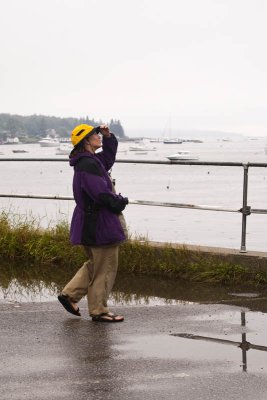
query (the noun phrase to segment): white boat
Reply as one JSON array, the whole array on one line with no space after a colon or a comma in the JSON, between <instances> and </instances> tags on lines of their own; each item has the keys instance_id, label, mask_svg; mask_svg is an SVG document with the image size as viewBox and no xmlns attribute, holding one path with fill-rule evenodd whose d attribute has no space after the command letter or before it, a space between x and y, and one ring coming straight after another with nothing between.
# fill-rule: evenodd
<instances>
[{"instance_id":1,"label":"white boat","mask_svg":"<svg viewBox=\"0 0 267 400\"><path fill-rule=\"evenodd\" d=\"M176 153L168 156L166 158L173 161L179 161L194 160L198 160L198 157L192 155L187 151L180 151Z\"/></svg>"},{"instance_id":2,"label":"white boat","mask_svg":"<svg viewBox=\"0 0 267 400\"><path fill-rule=\"evenodd\" d=\"M175 138L172 139L172 138L168 139L164 139L163 142L165 144L182 144L183 142L181 139Z\"/></svg>"},{"instance_id":3,"label":"white boat","mask_svg":"<svg viewBox=\"0 0 267 400\"><path fill-rule=\"evenodd\" d=\"M132 146L129 146L129 151L147 152L148 151L155 151L158 149L155 147L150 147L148 146L143 143L139 143Z\"/></svg>"},{"instance_id":4,"label":"white boat","mask_svg":"<svg viewBox=\"0 0 267 400\"><path fill-rule=\"evenodd\" d=\"M56 149L56 155L69 155L72 150L73 150L73 146L67 144L63 144L65 145L62 145Z\"/></svg>"},{"instance_id":5,"label":"white boat","mask_svg":"<svg viewBox=\"0 0 267 400\"><path fill-rule=\"evenodd\" d=\"M129 151L145 151L145 146L139 144L135 144L137 145L129 146Z\"/></svg>"},{"instance_id":6,"label":"white boat","mask_svg":"<svg viewBox=\"0 0 267 400\"><path fill-rule=\"evenodd\" d=\"M163 139L157 138L152 139L148 140L152 143L159 143L163 142Z\"/></svg>"},{"instance_id":7,"label":"white boat","mask_svg":"<svg viewBox=\"0 0 267 400\"><path fill-rule=\"evenodd\" d=\"M7 137L5 141L4 140L3 144L19 144L20 142L18 138L16 137L13 138Z\"/></svg>"},{"instance_id":8,"label":"white boat","mask_svg":"<svg viewBox=\"0 0 267 400\"><path fill-rule=\"evenodd\" d=\"M67 137L60 137L59 141L61 142L59 143L66 143L71 144L71 138Z\"/></svg>"},{"instance_id":9,"label":"white boat","mask_svg":"<svg viewBox=\"0 0 267 400\"><path fill-rule=\"evenodd\" d=\"M59 139L54 137L49 136L45 136L47 137L41 139L38 143L39 143L41 147L58 147L60 144Z\"/></svg>"}]
</instances>

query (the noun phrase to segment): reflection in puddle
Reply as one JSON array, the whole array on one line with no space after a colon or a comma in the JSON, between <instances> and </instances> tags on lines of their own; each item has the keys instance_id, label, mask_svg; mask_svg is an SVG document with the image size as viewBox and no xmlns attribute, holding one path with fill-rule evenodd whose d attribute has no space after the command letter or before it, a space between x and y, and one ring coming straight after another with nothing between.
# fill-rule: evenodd
<instances>
[{"instance_id":1,"label":"reflection in puddle","mask_svg":"<svg viewBox=\"0 0 267 400\"><path fill-rule=\"evenodd\" d=\"M183 361L182 365L186 368L177 374L177 378L189 376L194 370L203 371L221 369L228 371L242 368L243 371L267 373L267 342L266 338L267 316L267 309L266 290L255 292L240 287L228 288L219 286L172 280L165 280L161 278L129 275L118 275L109 305L149 306L154 305L194 305L190 308L195 308L193 315L184 313L183 318L178 315L179 331L173 330L165 334L156 334L133 337L131 332L124 344L118 345L120 351L120 357L137 357L138 353L143 357L176 360ZM57 301L57 294L72 275L73 271L60 270L55 267L26 267L8 265L0 268L0 302L4 303L11 302L17 305L23 302L38 302ZM241 327L240 323L240 315L235 308L229 308L225 311L220 311L225 306L216 306L216 311L209 313L209 306L202 307L198 304L218 304L237 305L241 311ZM157 379L160 375L151 375L153 379ZM244 308L253 309L245 313ZM180 307L186 309L191 307Z\"/></svg>"},{"instance_id":2,"label":"reflection in puddle","mask_svg":"<svg viewBox=\"0 0 267 400\"><path fill-rule=\"evenodd\" d=\"M204 314L202 323L199 318L198 321L194 326L194 313L192 309L186 318L181 318L176 326L180 326L182 331L188 333L173 333L159 334L158 332L148 335L131 335L122 343L117 344L115 348L119 351L118 358L123 360L136 359L156 360L160 363L167 360L169 365L177 366L177 373L183 373L187 376L193 376L213 373L217 374L226 373L245 372L261 374L266 380L267 368L267 354L266 337L267 315L258 313L246 312L241 311L241 325L240 322L240 312L236 312L232 315L228 311L220 313L221 318L217 321L217 315L216 311L211 314L212 323L207 327L205 323L206 321ZM250 324L251 320L255 323L256 329L247 328ZM226 335L223 334L224 327L231 327ZM202 330L203 334L196 334ZM190 329L193 331L197 333L190 333ZM237 325L236 317L239 317ZM224 321L221 319L224 314ZM233 318L229 318L230 314Z\"/></svg>"},{"instance_id":3,"label":"reflection in puddle","mask_svg":"<svg viewBox=\"0 0 267 400\"><path fill-rule=\"evenodd\" d=\"M267 312L267 289L259 291L258 293L253 292L240 287L234 287L228 288L223 286L181 281L170 279L163 279L158 277L129 275L118 275L110 301L110 305L172 305L183 303L222 303L235 305L257 311ZM23 266L19 263L14 265L10 264L0 266L0 302L38 302L55 301L58 294L73 274L73 270L60 268L56 266L41 266L31 265Z\"/></svg>"},{"instance_id":4,"label":"reflection in puddle","mask_svg":"<svg viewBox=\"0 0 267 400\"><path fill-rule=\"evenodd\" d=\"M7 288L0 287L0 302L9 303L18 303L41 302L57 301L58 287L52 283L50 287L46 287L44 282L33 283L26 287L14 279ZM188 304L192 303L192 302L173 299L166 299L155 296L149 296L149 297L133 294L129 295L122 292L114 292L112 296L109 297L109 306L138 305L146 305L150 306L159 305L174 305L187 303Z\"/></svg>"},{"instance_id":5,"label":"reflection in puddle","mask_svg":"<svg viewBox=\"0 0 267 400\"><path fill-rule=\"evenodd\" d=\"M208 287L204 285L190 283L190 287L187 283L181 282L164 281L162 280L155 285L152 278L149 279L145 277L142 278L142 283L139 287L140 277L131 277L130 284L125 285L125 276L118 278L115 289L109 299L110 306L115 306L125 305L132 306L141 305L143 306L188 304L197 303L224 303L235 304L232 299L232 294L228 294L227 289L221 288L219 292L217 287ZM27 279L22 281L16 278L10 281L6 287L2 286L0 280L0 302L19 303L56 301L57 295L63 284L54 282L41 281ZM248 297L241 296L244 301L249 301L252 296L248 293ZM266 299L258 295L257 299L262 302ZM241 305L239 298L236 304ZM253 299L255 302L255 295Z\"/></svg>"},{"instance_id":6,"label":"reflection in puddle","mask_svg":"<svg viewBox=\"0 0 267 400\"><path fill-rule=\"evenodd\" d=\"M171 334L171 336L202 341L216 343L236 347L241 349L242 353L242 367L244 372L246 372L248 363L247 358L247 353L250 349L262 351L267 353L267 347L251 343L247 341L246 332L241 332L241 342L229 340L211 337L196 335L188 333L183 333ZM244 327L246 326L246 321L245 312L241 310L241 326ZM265 368L261 367L262 371Z\"/></svg>"},{"instance_id":7,"label":"reflection in puddle","mask_svg":"<svg viewBox=\"0 0 267 400\"><path fill-rule=\"evenodd\" d=\"M51 284L52 285L48 288L45 283L41 281L39 282L33 282L27 285L20 284L16 279L13 279L6 288L0 286L0 301L3 302L17 303L30 302L40 302L53 301L55 300L55 296L57 289L55 285Z\"/></svg>"}]
</instances>

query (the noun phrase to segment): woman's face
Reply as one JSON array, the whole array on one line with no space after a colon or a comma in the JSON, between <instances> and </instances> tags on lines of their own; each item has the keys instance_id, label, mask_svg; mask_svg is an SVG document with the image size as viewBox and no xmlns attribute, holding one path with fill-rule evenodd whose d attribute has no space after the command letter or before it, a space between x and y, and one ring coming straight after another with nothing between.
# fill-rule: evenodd
<instances>
[{"instance_id":1,"label":"woman's face","mask_svg":"<svg viewBox=\"0 0 267 400\"><path fill-rule=\"evenodd\" d=\"M94 134L90 136L87 140L91 147L94 152L102 146L102 136L100 134L94 133Z\"/></svg>"}]
</instances>

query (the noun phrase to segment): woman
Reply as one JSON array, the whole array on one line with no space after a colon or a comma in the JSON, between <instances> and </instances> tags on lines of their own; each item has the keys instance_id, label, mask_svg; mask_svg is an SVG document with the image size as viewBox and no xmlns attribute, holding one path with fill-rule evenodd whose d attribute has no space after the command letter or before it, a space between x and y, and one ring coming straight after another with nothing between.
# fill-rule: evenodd
<instances>
[{"instance_id":1,"label":"woman","mask_svg":"<svg viewBox=\"0 0 267 400\"><path fill-rule=\"evenodd\" d=\"M72 218L70 232L71 243L75 245L83 245L89 260L85 262L68 284L64 288L58 298L60 302L67 311L77 316L81 316L77 304L83 296L87 294L89 314L95 322L122 322L124 317L110 312L107 305L107 301L116 277L118 265L119 244L126 239L126 232L122 211L128 203L128 199L120 195L116 195L108 172L115 161L118 143L116 138L105 124L95 128L85 124L75 127L71 135L71 140L74 148L70 154L70 165L74 167L73 188L74 197L76 204ZM103 151L95 153L101 146ZM103 139L102 144L101 135Z\"/></svg>"}]
</instances>

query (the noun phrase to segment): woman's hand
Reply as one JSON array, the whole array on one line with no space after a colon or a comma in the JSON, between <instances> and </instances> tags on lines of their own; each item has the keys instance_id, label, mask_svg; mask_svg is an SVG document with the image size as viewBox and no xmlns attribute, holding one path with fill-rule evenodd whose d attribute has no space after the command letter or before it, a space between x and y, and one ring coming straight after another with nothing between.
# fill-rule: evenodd
<instances>
[{"instance_id":1,"label":"woman's hand","mask_svg":"<svg viewBox=\"0 0 267 400\"><path fill-rule=\"evenodd\" d=\"M100 125L100 133L105 137L110 137L111 135L110 130L109 132L109 127L106 125Z\"/></svg>"}]
</instances>

